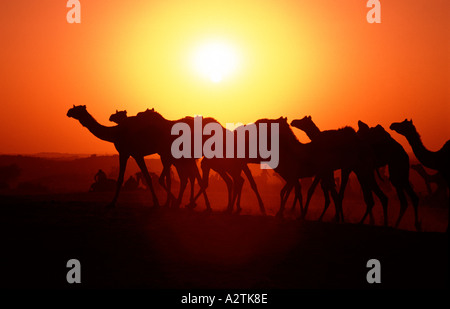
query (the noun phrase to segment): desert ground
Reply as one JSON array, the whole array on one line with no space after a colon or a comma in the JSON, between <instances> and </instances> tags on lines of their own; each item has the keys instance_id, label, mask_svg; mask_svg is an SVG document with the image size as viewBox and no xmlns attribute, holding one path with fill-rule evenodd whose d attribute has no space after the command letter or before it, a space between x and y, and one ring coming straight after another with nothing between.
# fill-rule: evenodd
<instances>
[{"instance_id":1,"label":"desert ground","mask_svg":"<svg viewBox=\"0 0 450 309\"><path fill-rule=\"evenodd\" d=\"M1 260L1 288L138 288L161 289L259 289L270 290L289 289L358 288L368 289L389 288L448 288L448 236L445 232L448 220L448 209L443 199L433 202L422 196L419 211L423 232L417 232L414 228L413 211L410 205L398 229L392 227L398 215L399 207L394 191L385 188L389 201L389 227L383 227L381 205L377 200L374 208L375 224L357 224L366 209L356 183L351 182L348 195L344 201L345 223L333 223L334 209L332 204L322 222L317 221L323 206L323 197L319 189L315 194L306 219L298 221L299 209L290 212L291 196L283 219L275 217L279 207L279 191L282 185L276 178L271 178L265 183L255 175L267 212L265 217L259 212L255 195L245 182L241 203L243 210L240 214L225 214L227 198L225 183L213 178L207 192L214 211L206 212L202 196L194 210L184 209L189 191L185 193L184 205L179 209L152 206L150 192L143 189L121 193L116 209L106 209L106 205L112 198L113 192L88 192L89 183L70 192L60 189L52 191L48 175L44 190L34 186L19 186L18 179L0 194ZM81 264L81 283L75 287L66 281L68 259L78 259ZM368 269L366 264L369 259L378 259L381 264L381 284L370 284L365 280ZM157 192L161 205L166 198L160 187ZM33 183L32 176L27 176L24 181ZM307 182L304 182L303 193L306 198ZM85 179L94 179L92 174Z\"/></svg>"}]
</instances>

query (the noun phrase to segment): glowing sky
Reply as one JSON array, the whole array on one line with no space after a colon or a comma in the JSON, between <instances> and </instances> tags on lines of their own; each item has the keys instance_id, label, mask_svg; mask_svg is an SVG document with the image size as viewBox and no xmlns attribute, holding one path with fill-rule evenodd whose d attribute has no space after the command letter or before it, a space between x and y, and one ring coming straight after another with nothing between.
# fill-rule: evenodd
<instances>
[{"instance_id":1,"label":"glowing sky","mask_svg":"<svg viewBox=\"0 0 450 309\"><path fill-rule=\"evenodd\" d=\"M108 117L117 109L127 109L129 116L152 106L170 120L198 114L217 118L221 122L252 122L260 118L277 118L283 115L290 120L308 115L324 130L350 125L356 127L359 118L372 126L380 124L387 128L391 122L412 118L428 147L436 151L450 136L450 22L448 17L450 1L381 1L382 24L369 24L366 20L367 9L365 0L335 1L265 0L215 1L119 1L115 0L81 1L81 24L67 24L65 1L32 1L17 0L0 2L1 74L0 153L64 152L69 153L116 153L113 146L94 137L75 120L67 118L66 111L74 104L84 104L99 122L109 126ZM212 82L194 70L192 56L199 47L215 41L226 42L240 57L232 73L219 82ZM393 137L405 145L404 138L391 131Z\"/></svg>"}]
</instances>

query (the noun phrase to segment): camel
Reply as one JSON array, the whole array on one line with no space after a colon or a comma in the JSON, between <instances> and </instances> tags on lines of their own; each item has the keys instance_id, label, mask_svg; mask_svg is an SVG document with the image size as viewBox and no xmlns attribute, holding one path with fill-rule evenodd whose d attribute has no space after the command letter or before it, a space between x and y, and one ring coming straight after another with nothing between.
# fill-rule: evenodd
<instances>
[{"instance_id":1,"label":"camel","mask_svg":"<svg viewBox=\"0 0 450 309\"><path fill-rule=\"evenodd\" d=\"M378 186L374 177L374 159L368 144L359 138L357 134L353 128L347 127L337 130L333 130L321 131L312 120L311 116L307 116L302 119L298 119L291 122L291 125L304 131L312 141L320 144L322 151L329 152L330 156L330 161L334 163L334 169L342 169L342 175L341 186L339 194L339 199L342 204L346 185L350 174L353 170L357 177L362 189L366 206L366 211L360 222L363 223L368 215L370 216L370 223L374 222L372 211L374 203L372 192L376 194L382 205L383 209L384 225L388 226L387 205L388 201L387 197ZM315 187L320 179L316 177L308 193L307 202L305 205L305 214ZM326 211L326 207L322 214ZM342 213L342 206L340 210Z\"/></svg>"},{"instance_id":2,"label":"camel","mask_svg":"<svg viewBox=\"0 0 450 309\"><path fill-rule=\"evenodd\" d=\"M74 106L67 112L67 116L77 120L95 136L102 140L113 143L116 149L119 153L119 159L120 167L116 190L113 200L108 205L108 207L115 207L124 179L127 162L130 157L134 158L144 176L148 186L152 194L154 206L159 206L159 202L154 190L151 178L147 169L144 158L145 156L153 154L159 154L162 160L171 164L178 164L178 167L182 174L190 172L197 172L196 176L201 185L202 182L194 159L174 159L171 155L170 149L172 137L170 133L172 125L175 121L169 121L153 110L148 110L148 113L126 118L121 124L111 127L104 126L98 123L88 112L85 105ZM187 182L184 178L180 183L180 191L175 206L179 207ZM203 190L207 210L211 210L209 202L206 194ZM179 121L190 121L184 118ZM170 165L166 162L164 166Z\"/></svg>"},{"instance_id":3,"label":"camel","mask_svg":"<svg viewBox=\"0 0 450 309\"><path fill-rule=\"evenodd\" d=\"M419 220L418 209L419 199L411 185L409 178L410 165L409 160L409 156L401 145L391 137L389 133L380 125L371 128L363 122L359 120L358 125L359 126L358 135L369 143L375 155L375 161L376 169L387 165L389 173L389 179L395 189L400 202L400 212L397 220L395 226L397 229L408 206L405 193L409 196L413 206L415 215L415 226L417 231L421 231L421 225Z\"/></svg>"},{"instance_id":4,"label":"camel","mask_svg":"<svg viewBox=\"0 0 450 309\"><path fill-rule=\"evenodd\" d=\"M428 194L430 196L439 194L441 192L446 191L446 184L444 179L440 173L438 172L433 174L429 174L425 169L422 164L413 164L412 166L411 164L411 169L415 170L423 179L427 188ZM431 187L433 183L437 186L436 190L434 193Z\"/></svg>"},{"instance_id":5,"label":"camel","mask_svg":"<svg viewBox=\"0 0 450 309\"><path fill-rule=\"evenodd\" d=\"M259 205L262 213L265 214L264 206L251 172L247 165L241 159L229 158L203 158L201 164L203 175L204 189L206 189L209 183L208 178L210 169L216 171L225 182L228 190L228 203L227 212L233 212L233 206L237 197L237 214L242 210L240 204L241 191L244 181L241 175L241 171L243 171L250 183L251 187L257 196ZM194 192L195 174L192 174L187 175L191 184L191 197L188 207L195 207L195 202L202 192L202 188L194 198L193 194ZM167 190L170 190L170 177L166 170L170 170L170 166L164 168L159 179L161 186ZM110 116L109 120L118 124L125 120L127 117L127 110L121 111L116 110L116 112ZM166 178L166 185L164 182L164 178ZM222 129L225 130L222 125Z\"/></svg>"},{"instance_id":6,"label":"camel","mask_svg":"<svg viewBox=\"0 0 450 309\"><path fill-rule=\"evenodd\" d=\"M170 166L165 166L159 178L159 184L165 189L167 193L167 197L166 201L165 206L169 206L171 201L176 199L170 191L171 185L170 171L171 165L168 160L162 160L162 164L169 164ZM113 122L117 124L121 124L128 118L126 110L120 111L116 110L116 112L110 115L109 121ZM193 205L193 189L195 181L195 176L190 174L191 175L185 175L183 176L188 177L191 183L191 202L189 205ZM143 183L142 179L142 173L138 173L138 183L140 178ZM165 178L166 182L163 182Z\"/></svg>"},{"instance_id":7,"label":"camel","mask_svg":"<svg viewBox=\"0 0 450 309\"><path fill-rule=\"evenodd\" d=\"M325 190L331 191L333 199L337 209L335 221L339 221L340 205L338 194L336 191L332 172L334 168L333 163L330 159L330 155L326 151L322 151L320 143L312 143L302 144L296 137L289 126L285 117L281 117L277 119L261 119L255 122L258 125L263 123L270 124L274 123L279 125L279 162L274 171L280 175L286 182L280 192L280 207L276 217L282 217L287 200L292 189L295 188L295 195L301 199L301 186L298 180L302 178L308 178L316 176L321 179ZM303 207L300 202L301 215L303 215Z\"/></svg>"},{"instance_id":8,"label":"camel","mask_svg":"<svg viewBox=\"0 0 450 309\"><path fill-rule=\"evenodd\" d=\"M405 136L419 162L426 167L438 171L443 177L450 191L450 140L448 140L440 150L434 152L427 149L424 145L419 134L414 125L412 120L405 119L403 122L395 122L390 125L390 129L404 136ZM450 210L449 212L449 222L450 220ZM449 198L449 207L450 205L450 196ZM448 226L447 231L448 233Z\"/></svg>"},{"instance_id":9,"label":"camel","mask_svg":"<svg viewBox=\"0 0 450 309\"><path fill-rule=\"evenodd\" d=\"M259 193L256 183L248 166L249 163L260 163L260 162L248 160L244 158L236 158L238 157L227 158L223 152L221 159L220 157L214 157L210 158L204 157L201 162L201 167L203 174L204 189L206 189L209 183L209 176L211 168L225 181L228 192L228 204L225 212L231 213L233 212L234 204L236 204L236 214L240 213L242 209L240 203L242 190L244 179L241 175L242 171L247 178L257 198L261 213L265 216L265 211L264 204ZM232 132L221 125L222 136L226 136ZM234 137L234 149L237 149L236 131L231 133ZM226 139L224 139L222 149L226 149ZM195 197L194 201L200 196L201 191L199 191ZM208 118L206 118L206 122L208 122Z\"/></svg>"}]
</instances>

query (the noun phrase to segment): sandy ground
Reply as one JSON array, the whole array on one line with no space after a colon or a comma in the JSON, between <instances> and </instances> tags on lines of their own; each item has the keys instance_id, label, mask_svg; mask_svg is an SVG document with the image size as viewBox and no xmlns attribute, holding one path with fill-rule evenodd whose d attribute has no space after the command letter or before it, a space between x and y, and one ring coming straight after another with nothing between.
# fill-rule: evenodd
<instances>
[{"instance_id":1,"label":"sandy ground","mask_svg":"<svg viewBox=\"0 0 450 309\"><path fill-rule=\"evenodd\" d=\"M279 202L277 189L261 191L268 215L260 216L253 193L244 190L242 205L244 209L241 215L229 215L222 212L226 205L226 194L222 187L215 192L209 192L214 211L207 214L202 200L194 211L183 209L151 208L149 192L123 192L116 209L108 210L104 207L112 193L91 193L0 197L2 247L1 259L2 287L57 288L73 287L66 282L66 262L74 257L82 263L82 283L76 288L88 288L239 289L374 288L366 282L367 260L374 258L380 260L382 281L376 288L448 288L448 235L444 232L448 213L446 208L421 206L420 213L424 232L419 233L413 230L413 215L411 206L399 229L381 226L381 205L375 205L375 226L356 224L364 212L364 206L358 197L346 200L345 209L347 224L337 224L330 222L335 211L331 206L323 222L315 222L322 208L323 197L316 193L306 221L296 220L298 214L287 211L284 219L274 218ZM389 225L394 222L398 213L396 198L390 198Z\"/></svg>"}]
</instances>

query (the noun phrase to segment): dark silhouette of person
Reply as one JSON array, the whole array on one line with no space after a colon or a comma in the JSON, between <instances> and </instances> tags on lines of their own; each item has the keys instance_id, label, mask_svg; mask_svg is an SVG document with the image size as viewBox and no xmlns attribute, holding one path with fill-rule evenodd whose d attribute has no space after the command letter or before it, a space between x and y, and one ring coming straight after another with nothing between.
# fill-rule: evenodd
<instances>
[{"instance_id":1,"label":"dark silhouette of person","mask_svg":"<svg viewBox=\"0 0 450 309\"><path fill-rule=\"evenodd\" d=\"M126 182L124 184L124 190L130 191L137 190L138 188L139 183L138 182L133 176L130 176Z\"/></svg>"},{"instance_id":2,"label":"dark silhouette of person","mask_svg":"<svg viewBox=\"0 0 450 309\"><path fill-rule=\"evenodd\" d=\"M99 169L99 170L95 176L94 179L96 183L102 183L106 181L107 177L105 173L104 173L102 169Z\"/></svg>"}]
</instances>

